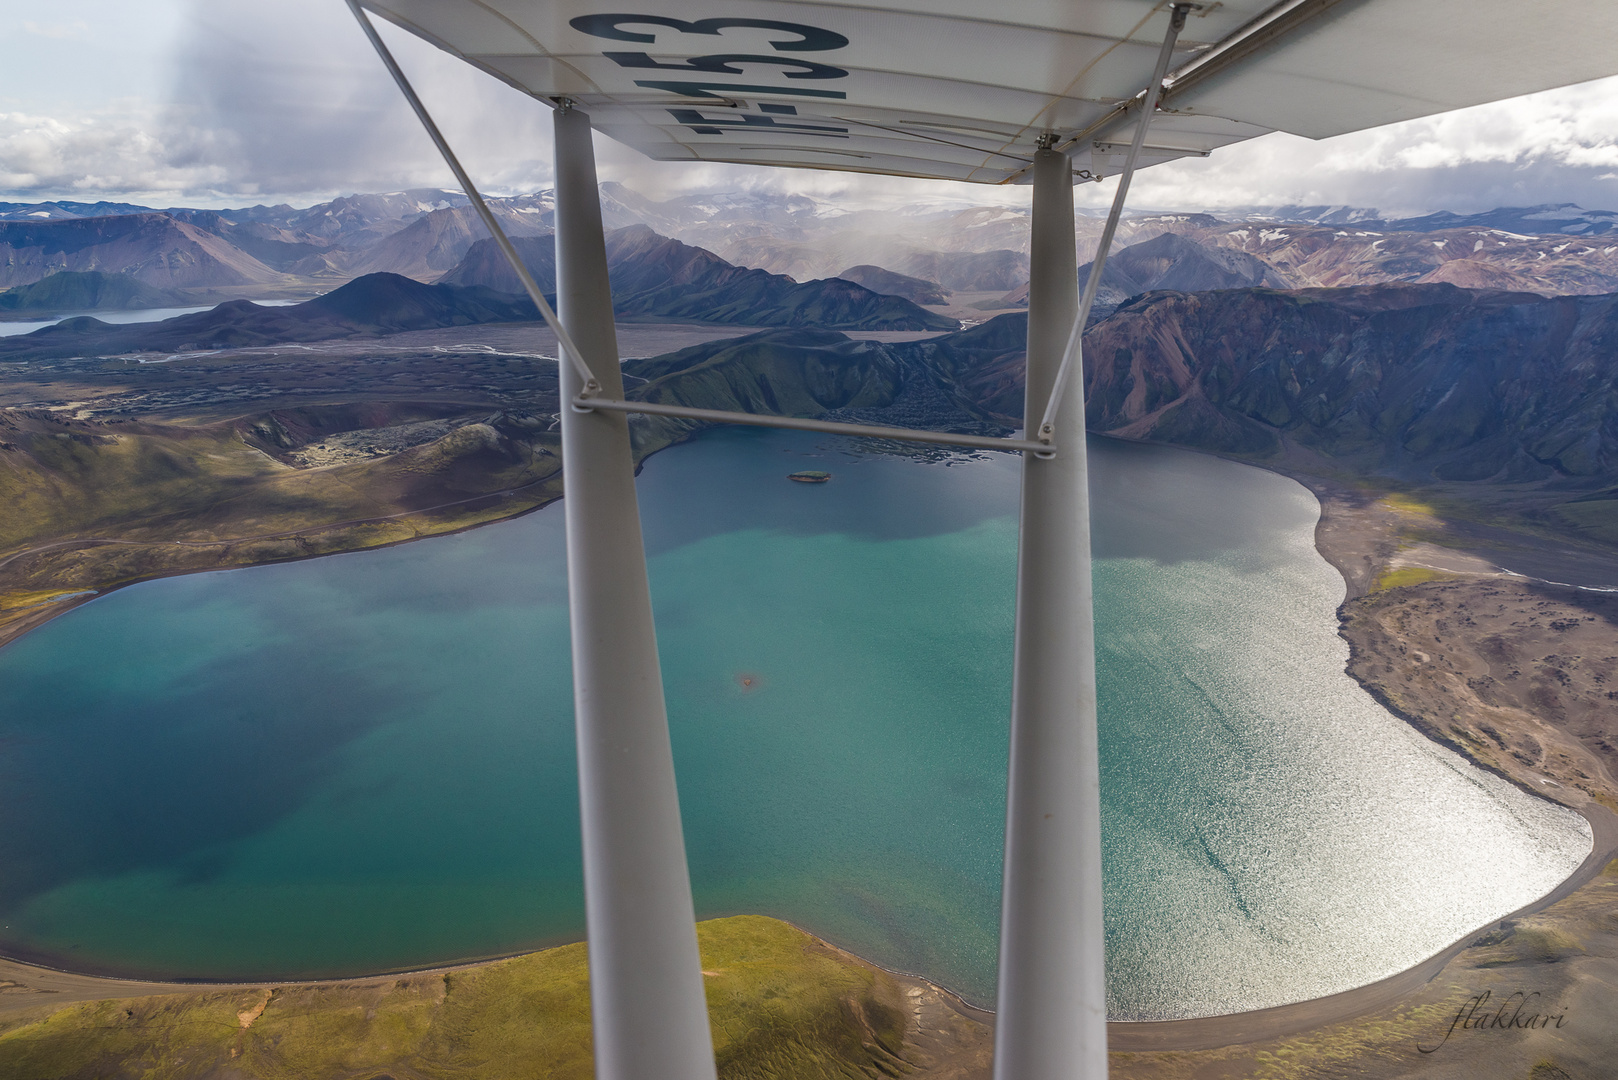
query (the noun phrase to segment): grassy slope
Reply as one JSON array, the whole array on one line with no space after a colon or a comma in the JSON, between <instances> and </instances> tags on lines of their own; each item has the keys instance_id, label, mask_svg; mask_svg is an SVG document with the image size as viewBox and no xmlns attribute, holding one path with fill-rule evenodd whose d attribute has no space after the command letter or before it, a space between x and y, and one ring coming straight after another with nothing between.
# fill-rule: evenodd
<instances>
[{"instance_id":1,"label":"grassy slope","mask_svg":"<svg viewBox=\"0 0 1618 1080\"><path fill-rule=\"evenodd\" d=\"M464 970L369 982L223 991L88 1003L23 1015L0 1033L0 1077L35 1080L106 1077L176 1080L220 1076L250 1080L280 1080L386 1076L454 1080L592 1077L586 948L577 944ZM906 1018L903 995L890 977L832 950L787 924L756 916L739 916L698 925L719 1074L724 1078L865 1077L907 1071L902 1059Z\"/></svg>"},{"instance_id":2,"label":"grassy slope","mask_svg":"<svg viewBox=\"0 0 1618 1080\"><path fill-rule=\"evenodd\" d=\"M515 515L561 496L557 435L531 427L469 424L430 444L387 456L321 468L295 468L277 456L319 435L424 418L382 415L388 407L359 393L353 403L318 409L331 427L292 436L273 416L291 416L297 409L208 424L81 422L46 413L0 410L0 559L0 645L42 622L57 610L54 600L89 590L104 590L145 578L349 551L447 532ZM893 361L879 348L831 332L771 331L637 362L648 398L715 408L804 415L890 401L898 383ZM634 424L636 460L693 434L703 424L653 417ZM446 404L433 417L455 412Z\"/></svg>"},{"instance_id":3,"label":"grassy slope","mask_svg":"<svg viewBox=\"0 0 1618 1080\"><path fill-rule=\"evenodd\" d=\"M146 577L267 562L369 547L453 530L518 513L560 495L560 463L549 435L515 437L474 423L436 441L387 457L316 469L294 469L249 443L235 422L196 426L150 424L102 425L52 420L28 420L0 432L9 447L0 451L0 578L0 640L40 614L52 599L83 590L103 590ZM67 541L65 545L7 560L34 547ZM84 545L85 540L115 540L115 544ZM508 497L476 497L518 489Z\"/></svg>"}]
</instances>

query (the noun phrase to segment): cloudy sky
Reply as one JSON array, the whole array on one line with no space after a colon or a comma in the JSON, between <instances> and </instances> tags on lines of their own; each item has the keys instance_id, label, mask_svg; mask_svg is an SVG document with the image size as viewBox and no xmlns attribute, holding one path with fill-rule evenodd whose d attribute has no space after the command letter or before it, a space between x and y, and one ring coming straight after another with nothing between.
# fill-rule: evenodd
<instances>
[{"instance_id":1,"label":"cloudy sky","mask_svg":"<svg viewBox=\"0 0 1618 1080\"><path fill-rule=\"evenodd\" d=\"M226 206L285 201L301 206L341 193L449 185L450 179L338 0L0 0L0 201L113 199L153 205ZM1320 203L1376 207L1390 215L1559 202L1618 209L1618 78L1318 142L1278 134L1218 152L1210 159L1172 163L1140 174L1131 199L1134 206L1166 209ZM498 193L533 190L549 183L548 110L389 28L383 29L480 184ZM598 139L602 173L654 196L700 189L763 188L798 191L868 205L897 201L1024 202L1026 190L764 169L650 163L617 145ZM1080 188L1080 201L1102 206L1109 192L1094 185Z\"/></svg>"}]
</instances>

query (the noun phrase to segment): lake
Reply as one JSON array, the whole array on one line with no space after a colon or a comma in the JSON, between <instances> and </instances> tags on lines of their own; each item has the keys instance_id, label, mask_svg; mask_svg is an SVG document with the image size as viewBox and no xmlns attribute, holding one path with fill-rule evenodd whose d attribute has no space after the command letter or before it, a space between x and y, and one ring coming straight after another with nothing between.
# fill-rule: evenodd
<instances>
[{"instance_id":1,"label":"lake","mask_svg":"<svg viewBox=\"0 0 1618 1080\"><path fill-rule=\"evenodd\" d=\"M287 978L355 974L526 950L583 936L561 504L517 520L394 549L144 583L87 603L0 652L0 951L64 967L159 976ZM1592 848L1585 821L1468 766L1378 707L1343 671L1348 649L1334 631L1344 583L1311 546L1318 505L1303 487L1271 473L1183 451L1092 441L1110 1009L1116 1018L1164 1018L1246 1010L1335 992L1403 969L1554 887ZM1019 465L1009 454L921 462L803 433L719 430L650 458L639 481L683 812L699 916L755 911L788 919L881 964L922 974L992 1005L997 947ZM823 486L787 482L801 468L832 472Z\"/></svg>"},{"instance_id":2,"label":"lake","mask_svg":"<svg viewBox=\"0 0 1618 1080\"><path fill-rule=\"evenodd\" d=\"M87 315L107 324L123 325L155 322L211 310L214 304L200 306L121 310L96 310L50 315L34 319L0 320L0 336L16 336L30 333L69 319ZM254 302L263 307L288 306L301 302L296 300L259 300Z\"/></svg>"}]
</instances>

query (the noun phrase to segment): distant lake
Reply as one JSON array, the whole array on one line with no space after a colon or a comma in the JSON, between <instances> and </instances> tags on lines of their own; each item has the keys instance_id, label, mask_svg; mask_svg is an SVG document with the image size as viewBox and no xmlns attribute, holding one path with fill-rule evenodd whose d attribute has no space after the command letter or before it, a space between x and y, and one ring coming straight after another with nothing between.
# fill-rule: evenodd
<instances>
[{"instance_id":1,"label":"distant lake","mask_svg":"<svg viewBox=\"0 0 1618 1080\"><path fill-rule=\"evenodd\" d=\"M70 968L187 976L301 977L353 974L526 950L583 934L561 504L521 519L394 549L143 583L75 609L0 654L0 950ZM1244 1010L1331 993L1397 972L1554 887L1591 849L1585 821L1472 768L1383 711L1343 671L1347 647L1334 632L1343 581L1311 546L1318 505L1301 486L1267 472L1189 453L1096 440L1093 447L1110 998L1116 1018L1159 1018ZM651 458L639 480L681 795L699 915L759 912L786 918L879 963L920 973L992 1005L997 947L1019 463L1006 455L940 464L853 452L846 442L796 433L720 430ZM789 483L801 468L833 473L827 485Z\"/></svg>"},{"instance_id":2,"label":"distant lake","mask_svg":"<svg viewBox=\"0 0 1618 1080\"><path fill-rule=\"evenodd\" d=\"M212 310L215 305L127 310L99 310L75 312L47 317L42 319L18 321L0 321L0 336L12 336L26 334L58 323L70 318L89 316L109 324L119 325L156 322L180 316ZM286 306L301 302L293 300L260 300L253 302L265 307Z\"/></svg>"}]
</instances>

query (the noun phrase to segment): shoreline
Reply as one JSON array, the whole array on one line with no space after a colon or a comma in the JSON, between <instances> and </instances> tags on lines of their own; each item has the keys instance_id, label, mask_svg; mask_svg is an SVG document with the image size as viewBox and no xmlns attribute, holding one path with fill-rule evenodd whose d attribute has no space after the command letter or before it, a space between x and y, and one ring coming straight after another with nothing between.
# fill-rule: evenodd
<instances>
[{"instance_id":1,"label":"shoreline","mask_svg":"<svg viewBox=\"0 0 1618 1080\"><path fill-rule=\"evenodd\" d=\"M1570 876L1542 897L1463 936L1427 959L1375 982L1318 998L1243 1012L1172 1020L1108 1022L1109 1049L1115 1052L1208 1050L1294 1035L1367 1016L1431 981L1452 959L1500 924L1542 911L1596 878L1618 854L1618 815L1600 805L1571 806L1425 729L1350 669L1348 673L1385 709L1430 740L1460 754L1469 764L1501 777L1525 792L1579 812L1592 826L1592 850ZM328 979L284 980L151 980L84 973L0 955L0 1016L44 1005L119 998L292 986L380 985L390 979L476 968L530 952ZM1348 604L1374 589L1375 569L1394 551L1386 525L1356 521L1345 504L1346 487L1280 468L1231 459L1288 477L1310 491L1322 509L1313 540L1317 553L1344 577L1346 593L1339 620ZM914 973L892 970L850 953L863 963L903 981L931 988L972 1020L992 1026L994 1014L948 988ZM59 614L138 581L130 581L83 598L45 606L34 624L0 629L0 648ZM378 549L512 520L550 505L558 496L507 517L473 522L451 530L372 545ZM264 565L353 552L322 552L246 565ZM210 570L194 569L143 577L140 581ZM510 496L501 491L462 501L471 502ZM805 933L843 953L843 948L805 929ZM440 509L435 506L390 516L405 517ZM35 988L52 999L40 1002L29 990ZM325 529L342 528L356 523L343 521Z\"/></svg>"},{"instance_id":2,"label":"shoreline","mask_svg":"<svg viewBox=\"0 0 1618 1080\"><path fill-rule=\"evenodd\" d=\"M101 588L24 608L9 622L0 622L0 651L52 620L80 606L134 585L167 578L294 563L313 559L375 551L424 540L448 536L516 519L546 508L563 497L559 491L544 500L507 516L475 521L437 531L343 550L310 552L226 566L180 568L145 574ZM505 500L534 487L552 482L555 476L547 476L517 488L478 495L468 499L381 516L345 521L303 530L208 541L135 541L106 538L69 539L27 548L0 559L0 568L36 552L66 548L108 546L226 548L234 545L277 540L299 540L331 531L394 521L487 500Z\"/></svg>"},{"instance_id":3,"label":"shoreline","mask_svg":"<svg viewBox=\"0 0 1618 1080\"><path fill-rule=\"evenodd\" d=\"M1322 997L1236 1013L1156 1021L1109 1020L1107 1024L1109 1052L1198 1051L1286 1037L1366 1016L1426 984L1459 954L1498 925L1541 912L1597 878L1618 856L1618 815L1598 805L1576 811L1590 823L1594 837L1592 850L1569 877L1538 899L1467 933L1431 957L1375 982ZM66 1005L90 1001L221 991L293 987L378 986L403 978L470 970L544 950L325 979L195 980L154 980L77 972L0 955L0 1018L44 1005ZM788 920L776 920L903 982L929 988L965 1016L993 1028L995 1012L922 975L883 966ZM34 995L51 994L50 1001L39 1001Z\"/></svg>"},{"instance_id":4,"label":"shoreline","mask_svg":"<svg viewBox=\"0 0 1618 1080\"><path fill-rule=\"evenodd\" d=\"M1496 927L1545 910L1597 878L1618 855L1618 815L1599 805L1576 811L1590 823L1594 837L1592 850L1569 877L1543 896L1468 933L1439 952L1409 968L1372 983L1318 998L1239 1013L1161 1021L1108 1021L1109 1050L1131 1052L1211 1049L1284 1037L1362 1017L1390 1004L1427 983L1458 955Z\"/></svg>"}]
</instances>

